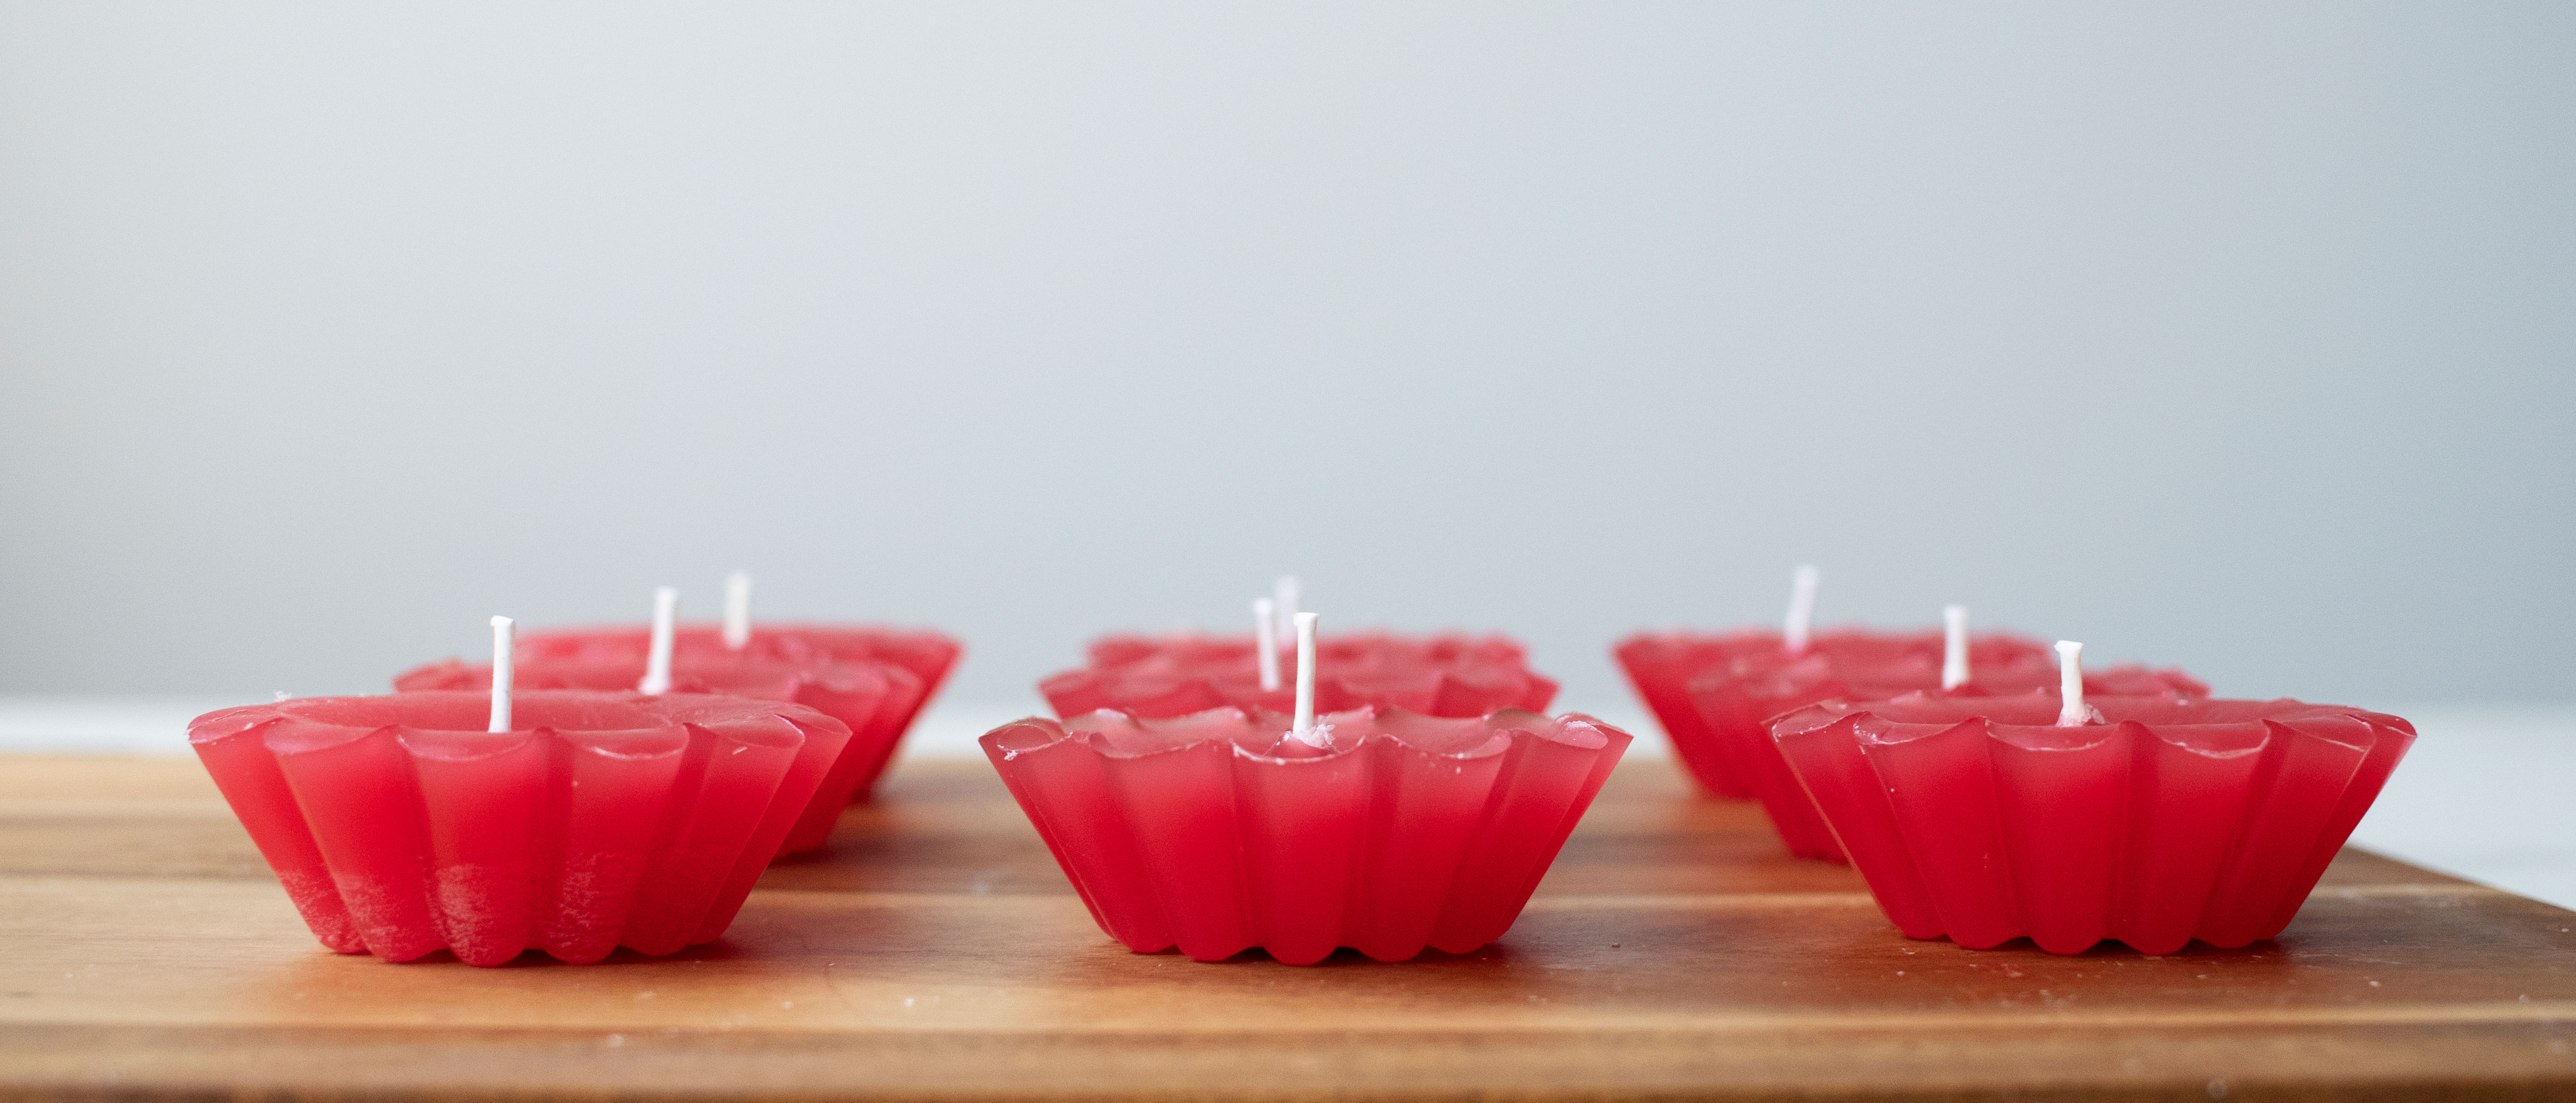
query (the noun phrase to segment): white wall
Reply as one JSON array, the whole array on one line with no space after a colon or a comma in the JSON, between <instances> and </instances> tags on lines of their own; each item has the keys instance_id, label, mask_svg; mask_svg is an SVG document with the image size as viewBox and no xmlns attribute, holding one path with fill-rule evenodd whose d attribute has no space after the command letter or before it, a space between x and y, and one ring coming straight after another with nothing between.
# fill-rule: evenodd
<instances>
[{"instance_id":1,"label":"white wall","mask_svg":"<svg viewBox=\"0 0 2576 1103\"><path fill-rule=\"evenodd\" d=\"M651 584L679 582L702 613L726 568L758 571L767 612L932 621L970 641L957 699L1010 703L1099 629L1231 622L1274 572L1299 571L1330 625L1497 626L1527 637L1581 708L1624 701L1602 649L1632 627L1773 617L1791 563L1825 565L1827 617L1926 621L1948 600L2104 655L2185 663L2230 691L2352 701L2576 699L2576 433L2576 8L2561 4L1963 5L146 5L0 4L0 691L239 694L367 690L411 662L479 647L493 611L536 623L641 616Z\"/></svg>"}]
</instances>

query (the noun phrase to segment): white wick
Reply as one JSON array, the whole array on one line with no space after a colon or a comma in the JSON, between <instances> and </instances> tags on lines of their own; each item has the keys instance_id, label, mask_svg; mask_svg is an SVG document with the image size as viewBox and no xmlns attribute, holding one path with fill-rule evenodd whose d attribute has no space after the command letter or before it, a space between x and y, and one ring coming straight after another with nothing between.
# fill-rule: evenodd
<instances>
[{"instance_id":1,"label":"white wick","mask_svg":"<svg viewBox=\"0 0 2576 1103\"><path fill-rule=\"evenodd\" d=\"M1969 652L1968 609L1961 605L1948 605L1944 607L1945 629L1945 648L1940 687L1945 690L1954 689L1970 680Z\"/></svg>"},{"instance_id":2,"label":"white wick","mask_svg":"<svg viewBox=\"0 0 2576 1103\"><path fill-rule=\"evenodd\" d=\"M1277 690L1280 686L1280 673L1277 649L1277 628L1274 618L1275 603L1269 599L1256 599L1251 603L1255 622L1256 652L1260 688L1266 692Z\"/></svg>"},{"instance_id":3,"label":"white wick","mask_svg":"<svg viewBox=\"0 0 2576 1103\"><path fill-rule=\"evenodd\" d=\"M1784 627L1785 650L1792 656L1802 655L1808 647L1819 576L1819 570L1813 565L1802 565L1796 569L1793 579L1793 592Z\"/></svg>"},{"instance_id":4,"label":"white wick","mask_svg":"<svg viewBox=\"0 0 2576 1103\"><path fill-rule=\"evenodd\" d=\"M494 616L489 619L493 634L493 657L490 684L490 702L488 732L502 733L512 731L512 697L514 677L514 619L502 616Z\"/></svg>"},{"instance_id":5,"label":"white wick","mask_svg":"<svg viewBox=\"0 0 2576 1103\"><path fill-rule=\"evenodd\" d=\"M2083 645L2079 641L2056 641L2055 648L2060 658L2061 670L2061 710L2055 726L2065 727L2082 726L2088 721L2090 711L2085 703L2080 656Z\"/></svg>"},{"instance_id":6,"label":"white wick","mask_svg":"<svg viewBox=\"0 0 2576 1103\"><path fill-rule=\"evenodd\" d=\"M735 571L727 577L725 585L725 600L722 633L723 645L730 650L741 650L747 646L751 635L750 616L751 579L747 572Z\"/></svg>"},{"instance_id":7,"label":"white wick","mask_svg":"<svg viewBox=\"0 0 2576 1103\"><path fill-rule=\"evenodd\" d=\"M1315 709L1315 659L1317 614L1300 612L1295 615L1296 646L1298 659L1292 736L1314 745Z\"/></svg>"},{"instance_id":8,"label":"white wick","mask_svg":"<svg viewBox=\"0 0 2576 1103\"><path fill-rule=\"evenodd\" d=\"M1295 620L1299 610L1299 582L1295 576L1282 576L1274 583L1274 603L1275 631L1280 643L1294 637Z\"/></svg>"},{"instance_id":9,"label":"white wick","mask_svg":"<svg viewBox=\"0 0 2576 1103\"><path fill-rule=\"evenodd\" d=\"M672 686L671 666L676 615L679 595L675 588L666 586L655 589L655 608L647 660L647 670L638 685L639 692L652 695L667 693Z\"/></svg>"}]
</instances>

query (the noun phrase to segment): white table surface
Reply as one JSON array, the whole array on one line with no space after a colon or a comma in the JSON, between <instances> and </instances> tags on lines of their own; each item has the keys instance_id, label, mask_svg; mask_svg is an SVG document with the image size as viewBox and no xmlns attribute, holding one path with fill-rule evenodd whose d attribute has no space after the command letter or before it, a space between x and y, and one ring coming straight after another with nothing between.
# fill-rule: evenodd
<instances>
[{"instance_id":1,"label":"white table surface","mask_svg":"<svg viewBox=\"0 0 2576 1103\"><path fill-rule=\"evenodd\" d=\"M2446 707L2390 710L2415 722L2421 737L2353 837L2354 842L2404 859L2563 906L2576 908L2576 706ZM244 701L170 697L93 697L0 695L0 751L186 756L185 726L194 715ZM977 735L1035 709L1033 701L987 705L941 701L925 714L904 746L905 758L975 756ZM1663 757L1668 750L1655 725L1632 707L1591 710L1640 736L1631 755Z\"/></svg>"}]
</instances>

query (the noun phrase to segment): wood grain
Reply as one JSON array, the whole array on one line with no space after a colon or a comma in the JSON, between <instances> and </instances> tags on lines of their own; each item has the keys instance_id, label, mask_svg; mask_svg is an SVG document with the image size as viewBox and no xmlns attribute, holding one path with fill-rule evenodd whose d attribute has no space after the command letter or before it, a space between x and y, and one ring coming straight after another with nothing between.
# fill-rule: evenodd
<instances>
[{"instance_id":1,"label":"wood grain","mask_svg":"<svg viewBox=\"0 0 2576 1103\"><path fill-rule=\"evenodd\" d=\"M1786 858L1751 805L1699 800L1660 762L1623 765L1510 936L1480 952L1383 965L1346 953L1314 968L1283 967L1256 954L1214 965L1124 951L1100 934L984 763L907 763L876 804L852 809L827 853L773 869L724 942L674 957L567 967L532 956L501 970L335 956L316 947L194 763L178 760L0 758L0 1093L13 1097L1109 1097L1547 1097L2251 1099L2576 1099L2576 914L2358 851L2347 851L2284 937L2238 951L2050 956L2021 943L1982 953L1895 935L1848 870Z\"/></svg>"}]
</instances>

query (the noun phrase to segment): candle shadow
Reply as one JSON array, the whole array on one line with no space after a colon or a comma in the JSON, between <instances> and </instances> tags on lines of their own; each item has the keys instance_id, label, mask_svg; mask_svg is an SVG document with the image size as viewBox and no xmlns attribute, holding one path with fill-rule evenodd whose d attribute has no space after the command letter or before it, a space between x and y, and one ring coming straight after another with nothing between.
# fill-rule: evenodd
<instances>
[{"instance_id":1,"label":"candle shadow","mask_svg":"<svg viewBox=\"0 0 2576 1103\"><path fill-rule=\"evenodd\" d=\"M1223 959L1197 963L1210 966L1245 965L1275 965L1298 970L1334 968L1374 967L1387 968L1424 968L1442 965L1460 966L1489 965L1499 967L1508 966L1525 957L1498 942L1476 950L1463 953L1450 953L1428 948L1412 958L1395 961L1380 961L1353 947L1341 947L1320 960L1305 965L1280 962L1263 948L1255 947ZM1178 947L1133 956L1187 960Z\"/></svg>"},{"instance_id":2,"label":"candle shadow","mask_svg":"<svg viewBox=\"0 0 2576 1103\"><path fill-rule=\"evenodd\" d=\"M2179 949L2162 954L2147 954L2117 939L2105 939L2085 949L2069 953L2054 953L2040 949L2033 939L2025 936L2015 938L1988 948L1967 951L1974 954L2025 953L2060 959L2107 957L2156 958L2191 957L2236 957L2259 958L2278 955L2281 949L2274 939L2258 940L2242 947L2232 949L2220 948L2197 939L2192 940ZM1922 941L1954 945L1954 941L1944 936Z\"/></svg>"},{"instance_id":3,"label":"candle shadow","mask_svg":"<svg viewBox=\"0 0 2576 1103\"><path fill-rule=\"evenodd\" d=\"M494 966L470 966L458 959L451 950L443 949L409 960L383 963L399 967L423 967L446 966L504 970L548 967L573 968L700 961L719 961L751 959L763 956L723 939L714 942L690 947L668 954L650 955L622 946L604 958L584 963L566 962L536 948L526 949L510 960ZM362 954L341 956L366 957Z\"/></svg>"}]
</instances>

